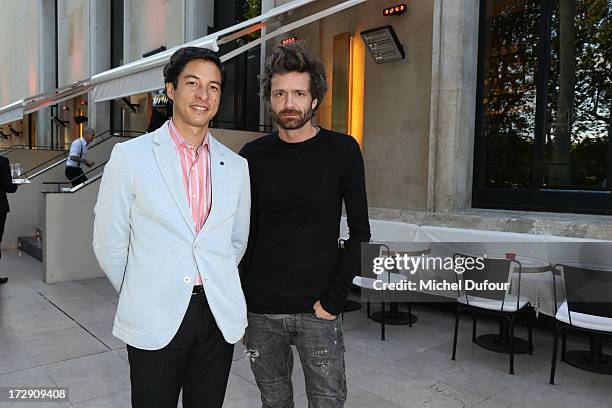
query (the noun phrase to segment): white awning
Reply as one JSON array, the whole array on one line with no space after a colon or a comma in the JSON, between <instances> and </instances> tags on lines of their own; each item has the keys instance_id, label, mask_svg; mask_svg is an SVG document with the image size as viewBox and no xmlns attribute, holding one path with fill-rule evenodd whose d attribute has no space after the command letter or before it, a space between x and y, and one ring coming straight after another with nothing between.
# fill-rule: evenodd
<instances>
[{"instance_id":1,"label":"white awning","mask_svg":"<svg viewBox=\"0 0 612 408\"><path fill-rule=\"evenodd\" d=\"M181 45L151 56L92 76L90 82L93 87L92 98L94 103L110 100L163 88L164 84L163 77L163 67L168 62L171 55L178 49L187 46L196 46L211 49L218 52L218 47L216 43L216 37L208 36L187 44Z\"/></svg>"},{"instance_id":2,"label":"white awning","mask_svg":"<svg viewBox=\"0 0 612 408\"><path fill-rule=\"evenodd\" d=\"M80 81L52 91L15 102L0 108L0 125L23 118L24 113L27 114L72 98L91 91L89 103L111 100L163 88L163 68L173 53L180 48L188 46L195 46L208 48L218 52L218 45L234 40L249 33L259 30L266 26L265 21L318 0L295 0L270 10L254 18L201 38L140 60L94 75L91 79ZM317 20L362 3L367 0L347 0L329 8L281 26L221 57L223 61L227 61L272 38Z\"/></svg>"},{"instance_id":3,"label":"white awning","mask_svg":"<svg viewBox=\"0 0 612 408\"><path fill-rule=\"evenodd\" d=\"M256 25L258 29L266 25L261 22L269 19L317 0L295 0L270 10L254 18L190 42L172 48L163 52L121 66L95 75L91 78L90 83L93 88L91 103L99 102L116 99L127 96L163 88L163 68L173 53L180 48L191 46L207 48L218 51L218 43L224 43L222 36L227 36L238 31L242 30L246 33L250 32L248 28ZM235 36L229 36L234 40Z\"/></svg>"},{"instance_id":4,"label":"white awning","mask_svg":"<svg viewBox=\"0 0 612 408\"><path fill-rule=\"evenodd\" d=\"M307 16L295 21L291 22L261 36L257 39L250 42L222 56L221 60L225 62L268 40L296 29L305 25L324 18L349 8L366 1L367 0L348 0L329 8Z\"/></svg>"},{"instance_id":5,"label":"white awning","mask_svg":"<svg viewBox=\"0 0 612 408\"><path fill-rule=\"evenodd\" d=\"M76 97L77 96L87 93L91 88L89 84L89 80L82 80L45 93L24 99L24 113L27 114L37 111L41 109Z\"/></svg>"},{"instance_id":6,"label":"white awning","mask_svg":"<svg viewBox=\"0 0 612 408\"><path fill-rule=\"evenodd\" d=\"M19 100L12 103L1 108L0 109L0 125L15 121L15 120L19 120L23 118L23 100Z\"/></svg>"}]
</instances>

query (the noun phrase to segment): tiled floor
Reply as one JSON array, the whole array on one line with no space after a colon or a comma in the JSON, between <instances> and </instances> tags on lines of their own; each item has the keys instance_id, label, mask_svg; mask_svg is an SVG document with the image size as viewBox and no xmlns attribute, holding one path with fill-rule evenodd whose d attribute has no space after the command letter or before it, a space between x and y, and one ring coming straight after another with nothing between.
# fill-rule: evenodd
<instances>
[{"instance_id":1,"label":"tiled floor","mask_svg":"<svg viewBox=\"0 0 612 408\"><path fill-rule=\"evenodd\" d=\"M349 394L346 406L350 408L445 407L467 407L490 408L511 407L566 408L583 407L612 407L612 377L585 372L562 363L558 364L557 385L548 385L552 339L548 332L535 330L535 352L533 356L521 355L516 357L516 375L509 376L507 356L483 350L470 342L471 326L466 320L461 329L456 362L450 359L454 318L451 313L415 306L414 311L420 319L412 328L405 326L387 326L387 341L381 343L379 325L367 319L364 310L345 314L344 327L348 386ZM0 287L0 387L15 386L69 386L70 403L0 403L0 407L36 407L121 408L130 406L129 373L125 345L110 334L117 301L116 293L104 278L48 285L41 282L42 265L31 258L7 251L0 262L0 276L9 276L9 283ZM241 347L237 345L226 398L225 407L260 407L259 394ZM295 358L294 379L296 408L308 407L299 359ZM494 324L483 322L479 327L483 330L494 329ZM585 344L583 339L570 339L570 344ZM518 335L525 335L521 327Z\"/></svg>"}]
</instances>

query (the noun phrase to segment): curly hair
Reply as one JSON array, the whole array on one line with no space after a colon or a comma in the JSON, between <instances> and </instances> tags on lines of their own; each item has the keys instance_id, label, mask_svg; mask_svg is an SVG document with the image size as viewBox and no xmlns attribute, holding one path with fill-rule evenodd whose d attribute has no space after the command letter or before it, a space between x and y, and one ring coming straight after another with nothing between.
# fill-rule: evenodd
<instances>
[{"instance_id":1,"label":"curly hair","mask_svg":"<svg viewBox=\"0 0 612 408\"><path fill-rule=\"evenodd\" d=\"M278 45L273 49L272 53L265 63L264 72L262 78L262 82L264 97L269 107L271 95L271 81L274 74L279 74L293 72L308 73L310 77L310 92L313 98L317 100L317 104L313 111L315 111L319 108L328 89L325 67L322 62L314 58L312 54L306 47L303 42L298 41L282 45Z\"/></svg>"}]
</instances>

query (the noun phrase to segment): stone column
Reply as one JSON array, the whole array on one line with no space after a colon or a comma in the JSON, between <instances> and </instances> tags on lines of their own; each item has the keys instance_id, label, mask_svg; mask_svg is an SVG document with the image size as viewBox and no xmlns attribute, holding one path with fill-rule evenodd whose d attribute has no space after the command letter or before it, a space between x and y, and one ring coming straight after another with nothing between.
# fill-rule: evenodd
<instances>
[{"instance_id":1,"label":"stone column","mask_svg":"<svg viewBox=\"0 0 612 408\"><path fill-rule=\"evenodd\" d=\"M56 42L55 23L56 19L55 0L39 0L38 5L39 10L38 15L38 27L39 77L39 93L47 92L57 88L56 77ZM51 108L45 108L38 111L37 129L36 133L37 137L36 146L51 146Z\"/></svg>"},{"instance_id":2,"label":"stone column","mask_svg":"<svg viewBox=\"0 0 612 408\"><path fill-rule=\"evenodd\" d=\"M96 74L110 69L110 32L111 26L110 22L111 12L110 3L106 0L89 0L89 69L90 77ZM110 129L110 102L92 103L91 92L90 95L88 109L88 126L95 129L98 134Z\"/></svg>"},{"instance_id":3,"label":"stone column","mask_svg":"<svg viewBox=\"0 0 612 408\"><path fill-rule=\"evenodd\" d=\"M471 208L477 76L479 9L480 0L434 0L431 100L429 146L428 191L427 207L429 211Z\"/></svg>"},{"instance_id":4,"label":"stone column","mask_svg":"<svg viewBox=\"0 0 612 408\"><path fill-rule=\"evenodd\" d=\"M214 27L214 0L185 0L185 43L205 36L208 34L208 27Z\"/></svg>"}]
</instances>

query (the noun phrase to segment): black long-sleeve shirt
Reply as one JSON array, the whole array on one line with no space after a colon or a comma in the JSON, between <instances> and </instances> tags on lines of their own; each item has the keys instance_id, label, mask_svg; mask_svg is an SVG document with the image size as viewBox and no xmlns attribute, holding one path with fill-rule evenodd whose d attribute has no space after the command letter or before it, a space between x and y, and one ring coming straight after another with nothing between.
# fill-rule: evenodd
<instances>
[{"instance_id":1,"label":"black long-sleeve shirt","mask_svg":"<svg viewBox=\"0 0 612 408\"><path fill-rule=\"evenodd\" d=\"M243 285L249 311L257 313L312 313L314 303L318 300L327 312L337 314L342 312L353 277L359 272L361 242L369 242L370 233L363 161L359 146L352 137L321 128L317 135L303 142L286 143L274 132L245 145L240 153L249 163L252 191L251 230L248 249L241 266ZM339 229L343 199L345 204L350 237L345 245L346 251L341 260L338 256Z\"/></svg>"}]
</instances>

